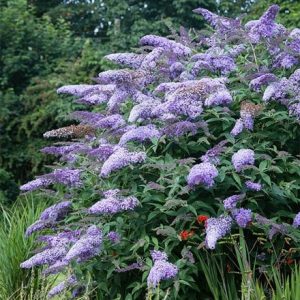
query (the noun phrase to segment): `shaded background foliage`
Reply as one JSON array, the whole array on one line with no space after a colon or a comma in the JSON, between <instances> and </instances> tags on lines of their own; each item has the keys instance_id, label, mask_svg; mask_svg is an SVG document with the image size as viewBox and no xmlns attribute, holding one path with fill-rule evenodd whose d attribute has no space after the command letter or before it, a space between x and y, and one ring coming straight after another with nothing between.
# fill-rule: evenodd
<instances>
[{"instance_id":1,"label":"shaded background foliage","mask_svg":"<svg viewBox=\"0 0 300 300\"><path fill-rule=\"evenodd\" d=\"M296 0L255 1L251 0L222 1L186 0L164 0L160 1L116 0L53 0L49 1L35 0L0 0L0 36L1 40L0 57L0 137L0 202L13 202L18 194L17 183L22 183L43 171L41 166L50 162L37 150L47 143L42 137L43 132L51 128L56 128L69 123L65 118L75 105L56 96L56 88L66 83L91 82L94 75L107 67L108 63L101 59L106 54L134 47L141 36L149 33L165 35L173 28L178 29L181 24L188 28L203 29L204 23L199 16L191 14L192 9L201 6L228 16L234 16L248 13L248 17L258 16L272 1L281 5L280 21L287 26L299 27L300 2Z\"/></svg>"}]
</instances>

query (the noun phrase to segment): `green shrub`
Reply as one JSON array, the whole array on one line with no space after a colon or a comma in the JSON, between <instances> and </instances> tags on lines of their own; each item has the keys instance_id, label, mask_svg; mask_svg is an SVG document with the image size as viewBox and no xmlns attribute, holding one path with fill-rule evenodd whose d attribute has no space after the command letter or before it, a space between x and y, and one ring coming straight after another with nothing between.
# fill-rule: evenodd
<instances>
[{"instance_id":1,"label":"green shrub","mask_svg":"<svg viewBox=\"0 0 300 300\"><path fill-rule=\"evenodd\" d=\"M58 202L42 213L37 221L27 229L27 235L51 228L52 235L40 238L47 248L23 262L20 267L27 269L42 265L44 273L63 274L64 280L49 292L49 297L62 293L91 293L93 299L166 299L229 298L247 299L263 296L260 287L270 294L279 281L274 272L291 274L293 266L290 262L298 260L300 216L299 209L300 170L299 157L300 84L299 29L288 30L274 20L280 8L274 4L258 19L244 24L238 19L223 18L204 9L196 9L214 29L198 32L183 30L167 38L149 34L141 38L138 53L121 53L105 56L109 60L124 67L102 72L95 78L96 84L78 85L67 85L58 89L58 93L71 95L88 109L72 112L70 119L77 120L69 126L47 131L43 137L60 141L53 146L43 148L41 152L59 157L61 161L50 168L52 172L40 176L19 188L24 192L42 189L53 195Z\"/></svg>"}]
</instances>

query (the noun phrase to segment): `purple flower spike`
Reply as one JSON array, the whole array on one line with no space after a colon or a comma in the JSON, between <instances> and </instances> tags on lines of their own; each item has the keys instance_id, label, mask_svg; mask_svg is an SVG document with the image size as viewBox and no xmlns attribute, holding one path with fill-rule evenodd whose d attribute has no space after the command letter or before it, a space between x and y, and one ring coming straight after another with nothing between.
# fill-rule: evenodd
<instances>
[{"instance_id":1,"label":"purple flower spike","mask_svg":"<svg viewBox=\"0 0 300 300\"><path fill-rule=\"evenodd\" d=\"M225 55L221 55L219 56L215 56L211 57L210 61L211 61L213 68L213 69L215 72L220 71L222 75L226 75L230 73L236 69L236 65L234 61L234 59L229 56Z\"/></svg>"},{"instance_id":2,"label":"purple flower spike","mask_svg":"<svg viewBox=\"0 0 300 300\"><path fill-rule=\"evenodd\" d=\"M88 209L88 212L92 214L115 214L119 212L133 210L139 203L139 202L137 198L133 196L125 197L118 196L119 190L109 190L104 193L105 198L97 202L92 206Z\"/></svg>"},{"instance_id":3,"label":"purple flower spike","mask_svg":"<svg viewBox=\"0 0 300 300\"><path fill-rule=\"evenodd\" d=\"M58 169L54 170L54 172L41 176L38 178L20 187L21 191L31 191L44 187L48 186L54 183L59 183L70 186L70 187L74 186L75 187L81 185L80 174L80 170L65 168L66 169Z\"/></svg>"},{"instance_id":4,"label":"purple flower spike","mask_svg":"<svg viewBox=\"0 0 300 300\"><path fill-rule=\"evenodd\" d=\"M71 209L72 202L68 201L64 201L59 203L52 206L51 206L42 212L38 221L37 221L27 228L25 235L28 236L37 231L38 231L55 226L55 223L60 220L64 218L66 214L68 214Z\"/></svg>"},{"instance_id":5,"label":"purple flower spike","mask_svg":"<svg viewBox=\"0 0 300 300\"><path fill-rule=\"evenodd\" d=\"M218 23L221 17L204 8L198 8L193 10L194 13L201 14L206 21L212 26L214 27L217 26Z\"/></svg>"},{"instance_id":6,"label":"purple flower spike","mask_svg":"<svg viewBox=\"0 0 300 300\"><path fill-rule=\"evenodd\" d=\"M114 54L110 54L105 56L106 59L118 64L122 65L127 66L134 69L138 69L143 61L145 57L145 55L141 55L133 53L116 53Z\"/></svg>"},{"instance_id":7,"label":"purple flower spike","mask_svg":"<svg viewBox=\"0 0 300 300\"><path fill-rule=\"evenodd\" d=\"M205 154L201 156L201 161L204 162L209 162L213 164L219 164L220 160L219 157L221 153L225 150L225 145L227 144L227 140L223 140L213 147L206 152Z\"/></svg>"},{"instance_id":8,"label":"purple flower spike","mask_svg":"<svg viewBox=\"0 0 300 300\"><path fill-rule=\"evenodd\" d=\"M43 271L42 274L47 276L50 275L56 274L61 272L62 271L68 266L68 262L64 260L61 260L56 262Z\"/></svg>"},{"instance_id":9,"label":"purple flower spike","mask_svg":"<svg viewBox=\"0 0 300 300\"><path fill-rule=\"evenodd\" d=\"M255 91L258 93L263 85L268 85L268 84L277 80L277 78L274 74L270 73L266 73L266 74L261 75L250 81L250 88Z\"/></svg>"},{"instance_id":10,"label":"purple flower spike","mask_svg":"<svg viewBox=\"0 0 300 300\"><path fill-rule=\"evenodd\" d=\"M135 122L139 120L141 120L142 121L147 119L150 118L156 117L155 108L157 108L161 103L160 101L153 99L153 101L149 101L143 102L134 106L131 111L128 120L130 122Z\"/></svg>"},{"instance_id":11,"label":"purple flower spike","mask_svg":"<svg viewBox=\"0 0 300 300\"><path fill-rule=\"evenodd\" d=\"M300 29L298 28L296 28L292 30L289 35L289 41L287 42L287 46L290 51L295 54L300 53Z\"/></svg>"},{"instance_id":12,"label":"purple flower spike","mask_svg":"<svg viewBox=\"0 0 300 300\"><path fill-rule=\"evenodd\" d=\"M105 161L103 165L100 173L101 177L105 177L109 176L112 172L123 168L131 164L135 164L144 162L146 158L146 154L143 152L130 152L124 148L120 148L115 152Z\"/></svg>"},{"instance_id":13,"label":"purple flower spike","mask_svg":"<svg viewBox=\"0 0 300 300\"><path fill-rule=\"evenodd\" d=\"M188 176L187 181L189 186L193 187L197 185L202 184L207 187L212 187L214 184L214 178L218 176L218 171L216 167L212 164L208 162L204 162L199 164L192 167Z\"/></svg>"},{"instance_id":14,"label":"purple flower spike","mask_svg":"<svg viewBox=\"0 0 300 300\"><path fill-rule=\"evenodd\" d=\"M107 234L107 238L114 244L115 244L119 243L121 238L119 234L120 233L118 233L114 231L111 231Z\"/></svg>"},{"instance_id":15,"label":"purple flower spike","mask_svg":"<svg viewBox=\"0 0 300 300\"><path fill-rule=\"evenodd\" d=\"M254 120L253 116L249 113L247 112L241 111L241 119L243 123L245 128L252 131L254 126Z\"/></svg>"},{"instance_id":16,"label":"purple flower spike","mask_svg":"<svg viewBox=\"0 0 300 300\"><path fill-rule=\"evenodd\" d=\"M232 97L228 91L220 91L210 95L205 101L205 105L209 107L214 106L219 106L217 105L224 106L229 105L232 101Z\"/></svg>"},{"instance_id":17,"label":"purple flower spike","mask_svg":"<svg viewBox=\"0 0 300 300\"><path fill-rule=\"evenodd\" d=\"M167 261L168 257L166 253L162 251L154 250L152 250L151 253L152 260L155 262L156 261L162 260Z\"/></svg>"},{"instance_id":18,"label":"purple flower spike","mask_svg":"<svg viewBox=\"0 0 300 300\"><path fill-rule=\"evenodd\" d=\"M80 175L81 171L77 169L64 168L66 169L57 169L53 172L43 176L50 179L51 180L55 183L58 183L66 185L70 187L76 187L80 186L82 182L81 183Z\"/></svg>"},{"instance_id":19,"label":"purple flower spike","mask_svg":"<svg viewBox=\"0 0 300 300\"><path fill-rule=\"evenodd\" d=\"M78 153L87 149L87 146L82 143L75 143L70 145L57 147L56 146L44 147L45 148L41 149L41 152L54 155L57 156L65 156L71 153Z\"/></svg>"},{"instance_id":20,"label":"purple flower spike","mask_svg":"<svg viewBox=\"0 0 300 300\"><path fill-rule=\"evenodd\" d=\"M83 124L93 125L95 123L101 120L104 116L103 114L91 112L85 111L74 111L70 116L71 119L77 120L81 122Z\"/></svg>"},{"instance_id":21,"label":"purple flower spike","mask_svg":"<svg viewBox=\"0 0 300 300\"><path fill-rule=\"evenodd\" d=\"M295 117L299 122L300 120L300 102L298 103L296 103L289 106L289 113L290 115Z\"/></svg>"},{"instance_id":22,"label":"purple flower spike","mask_svg":"<svg viewBox=\"0 0 300 300\"><path fill-rule=\"evenodd\" d=\"M105 197L106 198L113 197L117 197L117 196L120 192L120 190L118 189L109 189L111 190L107 190L103 192L103 194Z\"/></svg>"},{"instance_id":23,"label":"purple flower spike","mask_svg":"<svg viewBox=\"0 0 300 300\"><path fill-rule=\"evenodd\" d=\"M132 72L129 70L110 70L106 71L99 73L97 80L98 81L103 84L109 84L113 83L116 84L120 84L133 81L132 80Z\"/></svg>"},{"instance_id":24,"label":"purple flower spike","mask_svg":"<svg viewBox=\"0 0 300 300\"><path fill-rule=\"evenodd\" d=\"M124 211L135 210L133 209L139 205L139 202L137 198L133 196L128 196L130 197L125 197L122 201L120 205L121 209Z\"/></svg>"},{"instance_id":25,"label":"purple flower spike","mask_svg":"<svg viewBox=\"0 0 300 300\"><path fill-rule=\"evenodd\" d=\"M121 138L119 142L119 145L124 146L127 142L132 141L136 141L143 142L147 140L152 140L150 139L157 138L157 140L160 136L159 132L154 125L148 125L146 126L142 126L135 128L132 129L125 133Z\"/></svg>"},{"instance_id":26,"label":"purple flower spike","mask_svg":"<svg viewBox=\"0 0 300 300\"><path fill-rule=\"evenodd\" d=\"M52 184L52 181L48 179L42 177L31 181L21 186L20 189L23 192L27 192L36 190L42 188L46 187Z\"/></svg>"},{"instance_id":27,"label":"purple flower spike","mask_svg":"<svg viewBox=\"0 0 300 300\"><path fill-rule=\"evenodd\" d=\"M163 37L158 36L154 35L145 35L147 36L142 37L140 41L140 45L145 45L157 47L161 47L166 51L174 52L173 53L180 57L182 56L186 56L191 54L191 49L181 44Z\"/></svg>"},{"instance_id":28,"label":"purple flower spike","mask_svg":"<svg viewBox=\"0 0 300 300\"><path fill-rule=\"evenodd\" d=\"M72 287L77 284L77 280L75 276L73 275L67 278L67 279L56 286L49 291L49 292L47 296L49 300L50 299L60 294L65 290L71 287Z\"/></svg>"},{"instance_id":29,"label":"purple flower spike","mask_svg":"<svg viewBox=\"0 0 300 300\"><path fill-rule=\"evenodd\" d=\"M300 227L300 211L295 217L293 223L293 227L298 228Z\"/></svg>"},{"instance_id":30,"label":"purple flower spike","mask_svg":"<svg viewBox=\"0 0 300 300\"><path fill-rule=\"evenodd\" d=\"M227 210L231 210L235 208L237 203L245 197L245 194L242 194L238 195L233 195L229 197L228 197L223 201L224 207Z\"/></svg>"},{"instance_id":31,"label":"purple flower spike","mask_svg":"<svg viewBox=\"0 0 300 300\"><path fill-rule=\"evenodd\" d=\"M67 94L76 96L81 97L95 89L95 85L82 84L80 85L68 85L60 87L57 91L58 94Z\"/></svg>"},{"instance_id":32,"label":"purple flower spike","mask_svg":"<svg viewBox=\"0 0 300 300\"><path fill-rule=\"evenodd\" d=\"M252 220L252 212L250 209L246 209L243 208L239 209L235 209L237 210L233 211L233 215L235 220L240 227L245 228Z\"/></svg>"},{"instance_id":33,"label":"purple flower spike","mask_svg":"<svg viewBox=\"0 0 300 300\"><path fill-rule=\"evenodd\" d=\"M122 127L126 125L126 123L122 116L118 114L114 114L102 118L102 119L91 125L96 128L107 129L117 129Z\"/></svg>"},{"instance_id":34,"label":"purple flower spike","mask_svg":"<svg viewBox=\"0 0 300 300\"><path fill-rule=\"evenodd\" d=\"M77 259L78 262L81 262L91 258L97 255L100 251L100 246L101 248L103 238L102 231L94 225L91 225L87 230L86 234L79 239L70 249L66 255L65 258L66 261L69 262L74 259Z\"/></svg>"},{"instance_id":35,"label":"purple flower spike","mask_svg":"<svg viewBox=\"0 0 300 300\"><path fill-rule=\"evenodd\" d=\"M44 229L51 228L55 226L55 221L50 220L48 221L44 221L38 220L35 222L26 229L25 236L27 237L31 235L35 232L40 231Z\"/></svg>"},{"instance_id":36,"label":"purple flower spike","mask_svg":"<svg viewBox=\"0 0 300 300\"><path fill-rule=\"evenodd\" d=\"M286 31L284 27L281 25L275 23L275 19L277 14L279 11L279 6L277 5L271 5L268 9L262 16L259 20L252 20L245 24L245 28L248 33L250 39L252 43L259 43L262 39L266 39L278 37L284 35Z\"/></svg>"},{"instance_id":37,"label":"purple flower spike","mask_svg":"<svg viewBox=\"0 0 300 300\"><path fill-rule=\"evenodd\" d=\"M254 165L255 160L254 155L254 151L250 149L240 149L239 151L232 155L232 162L236 171L239 172L240 172L246 167L252 165Z\"/></svg>"},{"instance_id":38,"label":"purple flower spike","mask_svg":"<svg viewBox=\"0 0 300 300\"><path fill-rule=\"evenodd\" d=\"M278 68L291 69L291 68L299 63L299 59L293 55L287 52L280 52L275 58L275 60L273 66L274 68Z\"/></svg>"},{"instance_id":39,"label":"purple flower spike","mask_svg":"<svg viewBox=\"0 0 300 300\"><path fill-rule=\"evenodd\" d=\"M97 202L92 206L88 209L89 213L96 214L114 214L120 211L120 201L119 199L110 197Z\"/></svg>"},{"instance_id":40,"label":"purple flower spike","mask_svg":"<svg viewBox=\"0 0 300 300\"><path fill-rule=\"evenodd\" d=\"M59 246L53 248L47 249L41 252L36 254L29 259L21 263L20 267L23 268L29 268L29 269L35 266L39 266L42 265L55 263L57 261L62 259L67 253L66 247L63 245L57 245Z\"/></svg>"},{"instance_id":41,"label":"purple flower spike","mask_svg":"<svg viewBox=\"0 0 300 300\"><path fill-rule=\"evenodd\" d=\"M151 269L147 279L147 284L149 288L151 287L155 288L162 280L172 279L176 276L178 272L178 268L173 264L165 261L160 260L155 262L153 267Z\"/></svg>"},{"instance_id":42,"label":"purple flower spike","mask_svg":"<svg viewBox=\"0 0 300 300\"><path fill-rule=\"evenodd\" d=\"M215 14L208 10L204 8L197 8L192 11L198 14L201 14L206 21L214 28L215 28L218 33L221 34L227 35L235 29L240 27L240 20L236 19L231 19L219 16L220 15Z\"/></svg>"},{"instance_id":43,"label":"purple flower spike","mask_svg":"<svg viewBox=\"0 0 300 300\"><path fill-rule=\"evenodd\" d=\"M217 218L209 218L206 222L206 237L205 239L206 247L210 249L215 249L217 241L223 237L230 232L232 224L232 218L229 216L221 216Z\"/></svg>"},{"instance_id":44,"label":"purple flower spike","mask_svg":"<svg viewBox=\"0 0 300 300\"><path fill-rule=\"evenodd\" d=\"M108 108L109 108L109 112L118 112L120 109L120 105L126 101L126 100L130 95L129 91L127 87L123 86L124 87L120 87L117 89L109 100L107 104Z\"/></svg>"},{"instance_id":45,"label":"purple flower spike","mask_svg":"<svg viewBox=\"0 0 300 300\"><path fill-rule=\"evenodd\" d=\"M141 69L148 71L155 69L157 67L157 63L162 56L163 56L165 51L164 48L160 47L158 47L154 49L148 54L147 54L143 61L141 65Z\"/></svg>"},{"instance_id":46,"label":"purple flower spike","mask_svg":"<svg viewBox=\"0 0 300 300\"><path fill-rule=\"evenodd\" d=\"M197 129L200 127L197 123L193 123L189 121L180 121L169 125L162 129L162 133L168 136L169 137L178 137L183 135L187 133L191 133L189 134L194 135L197 133Z\"/></svg>"},{"instance_id":47,"label":"purple flower spike","mask_svg":"<svg viewBox=\"0 0 300 300\"><path fill-rule=\"evenodd\" d=\"M252 181L249 180L245 182L245 186L246 184L247 189L254 191L260 191L262 189L262 185L260 183L256 183Z\"/></svg>"},{"instance_id":48,"label":"purple flower spike","mask_svg":"<svg viewBox=\"0 0 300 300\"><path fill-rule=\"evenodd\" d=\"M244 125L242 119L238 119L235 124L233 129L231 130L230 134L235 137L236 136L240 134L243 130L244 129Z\"/></svg>"},{"instance_id":49,"label":"purple flower spike","mask_svg":"<svg viewBox=\"0 0 300 300\"><path fill-rule=\"evenodd\" d=\"M38 239L40 241L46 243L48 248L51 247L49 248L55 247L61 244L66 245L64 244L72 243L76 242L80 236L81 234L81 230L76 230L72 231L64 231L55 235L47 235L39 236Z\"/></svg>"},{"instance_id":50,"label":"purple flower spike","mask_svg":"<svg viewBox=\"0 0 300 300\"><path fill-rule=\"evenodd\" d=\"M72 204L70 201L64 201L59 203L58 203L49 207L42 212L40 216L40 220L47 220L52 219L59 220L61 219L70 211Z\"/></svg>"},{"instance_id":51,"label":"purple flower spike","mask_svg":"<svg viewBox=\"0 0 300 300\"><path fill-rule=\"evenodd\" d=\"M184 70L185 69L182 63L178 62L176 62L172 64L169 69L170 71L171 77L175 78L181 74Z\"/></svg>"},{"instance_id":52,"label":"purple flower spike","mask_svg":"<svg viewBox=\"0 0 300 300\"><path fill-rule=\"evenodd\" d=\"M238 44L240 45L233 46L229 51L229 55L234 58L237 57L246 50L246 48L245 44Z\"/></svg>"}]
</instances>

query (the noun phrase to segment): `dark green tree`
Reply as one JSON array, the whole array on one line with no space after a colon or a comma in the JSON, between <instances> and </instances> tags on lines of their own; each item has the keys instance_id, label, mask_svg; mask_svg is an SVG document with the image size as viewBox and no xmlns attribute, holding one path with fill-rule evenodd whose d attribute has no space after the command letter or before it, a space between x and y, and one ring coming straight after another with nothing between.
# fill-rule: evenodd
<instances>
[{"instance_id":1,"label":"dark green tree","mask_svg":"<svg viewBox=\"0 0 300 300\"><path fill-rule=\"evenodd\" d=\"M38 95L28 95L29 86L34 82L34 77L44 78L53 73L52 77L48 79L47 86L55 91L55 86L50 82L58 75L54 75L57 66L63 62L73 60L81 54L82 42L79 38L74 38L66 23L63 19L58 20L56 24L51 23L50 17L45 15L40 18L34 16L32 8L23 0L1 1L0 17L1 21L0 26L1 47L0 52L0 100L1 104L0 111L0 162L1 168L0 185L3 192L2 195L13 198L14 193L8 192L6 183L10 180L23 180L31 176L29 168L34 166L31 162L36 158L28 157L31 149L37 149L41 139L42 131L50 115L55 113L43 108L50 99L47 94L47 87ZM28 119L35 120L35 124L26 122L34 134L30 135L24 133L22 124ZM39 143L35 143L33 136L39 137ZM13 183L9 187L14 188Z\"/></svg>"},{"instance_id":2,"label":"dark green tree","mask_svg":"<svg viewBox=\"0 0 300 300\"><path fill-rule=\"evenodd\" d=\"M140 36L149 33L168 33L168 27L163 23L167 22L177 28L182 25L188 28L194 27L198 28L204 26L200 17L190 11L200 6L216 11L216 0L162 0L158 1L146 0L97 0L93 1L79 0L61 1L60 5L54 5L51 10L46 7L43 0L32 0L31 2L38 11L43 11L53 19L56 19L58 15L70 22L73 32L80 36L99 37L105 42L109 41L118 40L120 36L124 36L121 40L134 44Z\"/></svg>"}]
</instances>

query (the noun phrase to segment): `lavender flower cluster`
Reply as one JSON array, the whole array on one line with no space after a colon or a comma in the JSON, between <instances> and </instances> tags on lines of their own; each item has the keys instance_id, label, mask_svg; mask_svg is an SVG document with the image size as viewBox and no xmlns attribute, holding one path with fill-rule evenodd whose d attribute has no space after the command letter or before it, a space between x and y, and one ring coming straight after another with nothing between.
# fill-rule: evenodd
<instances>
[{"instance_id":1,"label":"lavender flower cluster","mask_svg":"<svg viewBox=\"0 0 300 300\"><path fill-rule=\"evenodd\" d=\"M211 249L215 249L217 241L223 237L230 232L232 224L232 218L229 216L221 216L217 218L209 218L206 222L206 236L205 241L207 248Z\"/></svg>"},{"instance_id":2,"label":"lavender flower cluster","mask_svg":"<svg viewBox=\"0 0 300 300\"><path fill-rule=\"evenodd\" d=\"M214 180L218 175L218 171L216 167L212 164L208 162L204 162L197 165L193 166L187 178L187 183L188 181L189 186L193 187L199 184L202 184L207 187L211 187L215 184Z\"/></svg>"},{"instance_id":3,"label":"lavender flower cluster","mask_svg":"<svg viewBox=\"0 0 300 300\"><path fill-rule=\"evenodd\" d=\"M178 267L173 264L168 262L168 257L166 253L161 251L152 251L151 256L154 263L154 264L150 271L147 279L147 283L149 288L153 287L154 288L163 280L165 280L173 278L177 275L178 271Z\"/></svg>"},{"instance_id":4,"label":"lavender flower cluster","mask_svg":"<svg viewBox=\"0 0 300 300\"><path fill-rule=\"evenodd\" d=\"M57 183L58 184L62 184L71 187L79 187L81 184L80 173L81 171L77 169L63 168L65 169L56 169L51 173L44 175L41 176L36 179L25 184L20 187L21 192L22 191L31 191Z\"/></svg>"},{"instance_id":5,"label":"lavender flower cluster","mask_svg":"<svg viewBox=\"0 0 300 300\"><path fill-rule=\"evenodd\" d=\"M134 209L139 203L139 202L136 197L132 196L126 197L121 197L119 194L119 190L109 190L104 193L105 197L105 198L97 202L92 206L88 209L88 213L99 215L102 214L116 214L116 213L130 210L134 210Z\"/></svg>"},{"instance_id":6,"label":"lavender flower cluster","mask_svg":"<svg viewBox=\"0 0 300 300\"><path fill-rule=\"evenodd\" d=\"M62 220L69 212L71 208L72 203L69 201L64 201L51 206L42 212L39 219L33 224L28 227L25 234L26 236L30 236L33 233L44 229L47 228L55 227L58 221Z\"/></svg>"},{"instance_id":7,"label":"lavender flower cluster","mask_svg":"<svg viewBox=\"0 0 300 300\"><path fill-rule=\"evenodd\" d=\"M286 106L291 116L295 117L300 122L300 96L299 98L300 90L300 69L296 69L290 76L288 79L284 77L275 81L270 83L265 90L263 96L263 100L266 102L274 101ZM300 44L300 38L298 43Z\"/></svg>"},{"instance_id":8,"label":"lavender flower cluster","mask_svg":"<svg viewBox=\"0 0 300 300\"><path fill-rule=\"evenodd\" d=\"M232 163L234 167L237 172L241 172L243 170L247 167L253 165L255 161L254 155L254 151L250 149L241 149L232 155Z\"/></svg>"}]
</instances>

